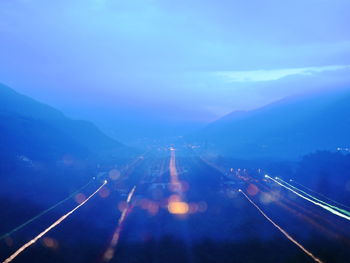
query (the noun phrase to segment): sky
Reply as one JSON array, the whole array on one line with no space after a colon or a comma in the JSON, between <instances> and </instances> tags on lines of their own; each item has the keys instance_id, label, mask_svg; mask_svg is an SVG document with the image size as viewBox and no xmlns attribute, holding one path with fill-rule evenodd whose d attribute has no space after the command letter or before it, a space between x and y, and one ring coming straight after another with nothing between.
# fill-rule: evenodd
<instances>
[{"instance_id":1,"label":"sky","mask_svg":"<svg viewBox=\"0 0 350 263\"><path fill-rule=\"evenodd\" d=\"M54 1L32 0L0 0L0 81L20 92L52 105L75 118L85 118L111 125L111 123L161 122L170 124L207 123L235 110L247 110L256 108L287 96L313 91L348 87L350 83L350 15L350 1L346 0L239 0L208 1L204 0L126 0L66 0Z\"/></svg>"}]
</instances>

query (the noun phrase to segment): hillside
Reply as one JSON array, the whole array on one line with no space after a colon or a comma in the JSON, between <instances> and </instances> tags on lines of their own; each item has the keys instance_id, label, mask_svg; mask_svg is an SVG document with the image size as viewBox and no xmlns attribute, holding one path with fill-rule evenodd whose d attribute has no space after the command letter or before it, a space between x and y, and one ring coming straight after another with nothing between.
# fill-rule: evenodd
<instances>
[{"instance_id":1,"label":"hillside","mask_svg":"<svg viewBox=\"0 0 350 263\"><path fill-rule=\"evenodd\" d=\"M72 120L66 117L59 111L49 106L34 100L18 93L6 86L0 84L0 143L2 166L6 165L5 160L16 158L23 156L32 160L45 161L60 160L64 156L72 156L78 158L86 158L94 156L106 151L110 151L121 148L123 145L115 141L104 134L95 126L91 122Z\"/></svg>"},{"instance_id":2,"label":"hillside","mask_svg":"<svg viewBox=\"0 0 350 263\"><path fill-rule=\"evenodd\" d=\"M318 150L335 150L339 147L346 147L350 145L350 89L337 91L328 91L320 94L294 97L285 99L256 110L246 112L232 113L209 125L204 129L189 137L189 141L200 145L207 152L241 158L269 158L294 159L311 152Z\"/></svg>"}]
</instances>

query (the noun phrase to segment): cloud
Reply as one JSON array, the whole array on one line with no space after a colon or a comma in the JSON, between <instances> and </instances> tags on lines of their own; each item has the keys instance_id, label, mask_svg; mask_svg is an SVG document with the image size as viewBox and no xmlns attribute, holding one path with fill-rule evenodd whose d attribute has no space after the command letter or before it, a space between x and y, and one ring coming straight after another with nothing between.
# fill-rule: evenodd
<instances>
[{"instance_id":1,"label":"cloud","mask_svg":"<svg viewBox=\"0 0 350 263\"><path fill-rule=\"evenodd\" d=\"M309 76L327 71L335 71L347 69L350 69L350 65L335 65L331 66L315 67L293 68L282 69L270 70L265 70L243 71L224 71L216 72L215 75L221 78L226 82L230 83L237 82L260 82L273 81L281 79L290 76L300 75L303 76Z\"/></svg>"}]
</instances>

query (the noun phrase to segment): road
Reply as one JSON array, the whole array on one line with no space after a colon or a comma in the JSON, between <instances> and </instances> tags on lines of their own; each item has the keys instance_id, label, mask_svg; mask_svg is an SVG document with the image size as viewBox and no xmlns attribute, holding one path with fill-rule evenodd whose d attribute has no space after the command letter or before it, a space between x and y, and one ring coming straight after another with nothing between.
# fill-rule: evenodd
<instances>
[{"instance_id":1,"label":"road","mask_svg":"<svg viewBox=\"0 0 350 263\"><path fill-rule=\"evenodd\" d=\"M118 226L118 242L114 242L115 250L112 256L108 258L108 262L160 262L201 262L315 262L315 260L287 238L252 205L239 191L240 189L263 211L277 224L300 244L323 262L350 262L350 222L334 215L297 196L274 182L265 178L263 174L240 171L225 172L225 168L216 166L195 154L189 149L178 147L168 147L159 152L146 154L138 158L122 171L120 177L109 177L108 194L97 199L66 223L48 235L52 240L56 240L59 245L56 249L47 251L47 247L38 245L20 256L13 262L105 262L104 253L109 247ZM128 192L136 186L130 202L126 203ZM14 249L10 247L1 251L6 254ZM125 210L123 222L120 227L120 217Z\"/></svg>"},{"instance_id":2,"label":"road","mask_svg":"<svg viewBox=\"0 0 350 263\"><path fill-rule=\"evenodd\" d=\"M261 176L252 176L248 175L230 176L224 175L221 169L213 166L198 156L189 154L181 155L181 151L188 150L169 148L169 159L165 158L164 162L169 162L169 170L161 172L153 178L153 183L139 186L135 199L135 208L130 215L124 230L122 239L113 262L303 262L313 262L315 261L284 236L269 222L246 200L239 194L238 190L242 189L272 218L297 241L319 258L326 262L345 262L350 257L348 252L350 232L349 223L301 199ZM173 207L173 203L177 205L177 209ZM176 158L178 151L180 157Z\"/></svg>"}]
</instances>

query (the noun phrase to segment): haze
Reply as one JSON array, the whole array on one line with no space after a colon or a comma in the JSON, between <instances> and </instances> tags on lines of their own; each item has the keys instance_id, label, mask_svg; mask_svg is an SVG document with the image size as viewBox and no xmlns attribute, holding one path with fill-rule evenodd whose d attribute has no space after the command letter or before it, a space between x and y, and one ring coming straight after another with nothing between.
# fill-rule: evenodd
<instances>
[{"instance_id":1,"label":"haze","mask_svg":"<svg viewBox=\"0 0 350 263\"><path fill-rule=\"evenodd\" d=\"M248 1L159 1L155 0L111 1L106 0L52 1L11 0L0 2L0 55L2 62L0 66L1 81L21 92L58 108L71 117L89 119L108 129L123 126L164 123L173 127L192 127L208 123L234 110L249 110L288 96L322 89L346 87L350 82L350 36L348 28L350 18L348 14L350 3L344 0Z\"/></svg>"},{"instance_id":2,"label":"haze","mask_svg":"<svg viewBox=\"0 0 350 263\"><path fill-rule=\"evenodd\" d=\"M289 263L293 262L338 263L350 262L350 17L350 0L170 0L0 0L0 263L56 262L65 263L233 263Z\"/></svg>"}]
</instances>

